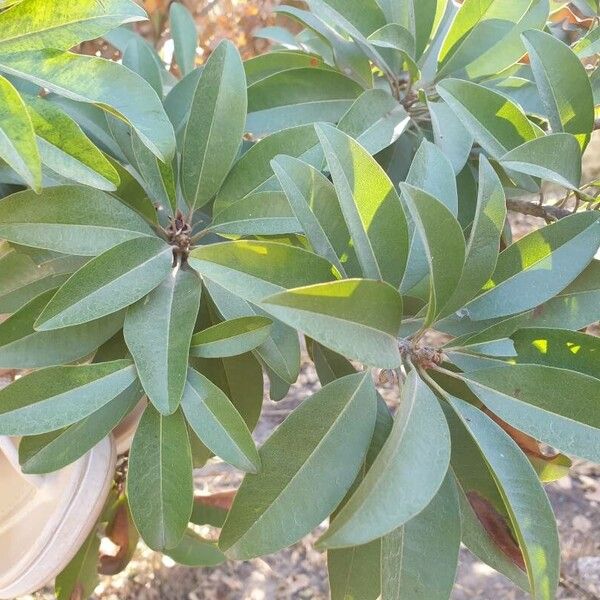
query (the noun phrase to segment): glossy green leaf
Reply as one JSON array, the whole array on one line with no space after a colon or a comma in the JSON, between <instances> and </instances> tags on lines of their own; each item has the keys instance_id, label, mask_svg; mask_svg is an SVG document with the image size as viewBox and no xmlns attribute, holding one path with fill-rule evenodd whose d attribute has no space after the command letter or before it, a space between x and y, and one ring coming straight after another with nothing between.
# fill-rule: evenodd
<instances>
[{"instance_id":1,"label":"glossy green leaf","mask_svg":"<svg viewBox=\"0 0 600 600\"><path fill-rule=\"evenodd\" d=\"M503 187L496 173L493 168L484 156L480 156L479 167L479 177L477 203L474 219L467 244L463 271L456 289L443 312L447 315L460 308L467 302L476 296L492 275L495 269L500 248L500 241L507 213Z\"/></svg>"},{"instance_id":2,"label":"glossy green leaf","mask_svg":"<svg viewBox=\"0 0 600 600\"><path fill-rule=\"evenodd\" d=\"M195 91L190 111L190 116L184 135L182 157L182 185L184 194L188 204L191 208L204 206L216 194L224 181L238 152L244 131L247 104L245 75L241 59L236 49L230 42L224 41L211 55L203 70Z\"/></svg>"},{"instance_id":3,"label":"glossy green leaf","mask_svg":"<svg viewBox=\"0 0 600 600\"><path fill-rule=\"evenodd\" d=\"M182 75L186 75L195 68L196 51L198 34L196 29L196 25L193 17L189 10L182 4L175 2L171 4L169 12L170 28L174 44L175 58Z\"/></svg>"},{"instance_id":4,"label":"glossy green leaf","mask_svg":"<svg viewBox=\"0 0 600 600\"><path fill-rule=\"evenodd\" d=\"M308 67L287 70L276 73L249 86L248 91L248 116L246 122L246 130L258 138L286 128L320 121L337 123L362 91L362 87L352 79L336 71Z\"/></svg>"},{"instance_id":5,"label":"glossy green leaf","mask_svg":"<svg viewBox=\"0 0 600 600\"><path fill-rule=\"evenodd\" d=\"M25 104L18 92L8 80L0 75L0 158L7 162L30 186L39 191L41 187L42 172L40 155L37 145L33 125Z\"/></svg>"},{"instance_id":6,"label":"glossy green leaf","mask_svg":"<svg viewBox=\"0 0 600 600\"><path fill-rule=\"evenodd\" d=\"M274 242L268 242L239 240L241 241L220 243L193 249L189 259L190 265L202 275L209 278L229 291L250 302L260 303L266 296L288 289L335 279L335 270L329 262L305 250L296 247Z\"/></svg>"},{"instance_id":7,"label":"glossy green leaf","mask_svg":"<svg viewBox=\"0 0 600 600\"><path fill-rule=\"evenodd\" d=\"M122 24L146 20L145 10L128 0L83 0L73 3L65 3L58 0L26 0L0 15L0 52L10 52L48 48L62 49L67 50L83 41L100 37L106 32Z\"/></svg>"},{"instance_id":8,"label":"glossy green leaf","mask_svg":"<svg viewBox=\"0 0 600 600\"><path fill-rule=\"evenodd\" d=\"M407 522L427 506L438 490L447 472L450 456L450 437L446 421L435 396L413 370L409 374L403 386L402 401L391 432L374 462L357 488L331 524L329 529L320 541L321 547L336 548L365 543L390 532Z\"/></svg>"},{"instance_id":9,"label":"glossy green leaf","mask_svg":"<svg viewBox=\"0 0 600 600\"><path fill-rule=\"evenodd\" d=\"M450 211L440 202L432 196L421 190L406 184L401 184L401 190L404 198L414 222L416 234L420 236L424 246L430 275L429 298L428 308L424 326L431 324L442 312L457 288L463 269L465 254L465 242L461 227ZM443 235L438 234L443 231Z\"/></svg>"},{"instance_id":10,"label":"glossy green leaf","mask_svg":"<svg viewBox=\"0 0 600 600\"><path fill-rule=\"evenodd\" d=\"M282 192L274 191L266 191L251 194L227 207L214 217L210 230L225 235L274 235L300 232L301 228L286 197Z\"/></svg>"},{"instance_id":11,"label":"glossy green leaf","mask_svg":"<svg viewBox=\"0 0 600 600\"><path fill-rule=\"evenodd\" d=\"M42 162L54 172L74 181L99 189L110 191L114 191L119 183L119 176L112 165L87 137L76 123L54 104L35 97L27 97L26 102L28 111L38 139L38 144Z\"/></svg>"},{"instance_id":12,"label":"glossy green leaf","mask_svg":"<svg viewBox=\"0 0 600 600\"><path fill-rule=\"evenodd\" d=\"M576 137L570 134L556 133L557 134L546 135L527 142L509 152L500 159L500 164L509 169L520 172L552 182L571 189L579 189L581 177L581 150Z\"/></svg>"},{"instance_id":13,"label":"glossy green leaf","mask_svg":"<svg viewBox=\"0 0 600 600\"><path fill-rule=\"evenodd\" d=\"M494 158L499 159L509 151L537 137L533 126L519 107L505 97L489 89L471 82L454 79L446 79L437 85L438 93L452 109L477 142Z\"/></svg>"},{"instance_id":14,"label":"glossy green leaf","mask_svg":"<svg viewBox=\"0 0 600 600\"><path fill-rule=\"evenodd\" d=\"M594 125L594 105L591 86L585 69L578 58L568 46L552 35L541 31L527 31L522 36L530 58L531 66L540 95L547 112L551 128L554 133L563 131L574 135L578 140L581 148L585 148L590 138Z\"/></svg>"},{"instance_id":15,"label":"glossy green leaf","mask_svg":"<svg viewBox=\"0 0 600 600\"><path fill-rule=\"evenodd\" d=\"M220 358L239 355L254 349L264 343L269 336L272 322L269 318L258 316L253 317L241 317L219 323L195 334L192 338L190 353L193 356L208 358Z\"/></svg>"},{"instance_id":16,"label":"glossy green leaf","mask_svg":"<svg viewBox=\"0 0 600 600\"><path fill-rule=\"evenodd\" d=\"M178 545L168 550L166 554L176 561L179 564L191 567L213 567L223 563L226 559L225 555L220 551L214 543L204 539L192 530L187 528L182 539Z\"/></svg>"},{"instance_id":17,"label":"glossy green leaf","mask_svg":"<svg viewBox=\"0 0 600 600\"><path fill-rule=\"evenodd\" d=\"M376 399L370 375L354 374L331 383L302 403L273 434L260 450L263 469L258 475L246 475L222 530L219 546L228 556L243 559L273 552L295 542L308 533L330 514L350 487L364 458L373 430L376 412ZM330 477L334 469L337 476Z\"/></svg>"},{"instance_id":18,"label":"glossy green leaf","mask_svg":"<svg viewBox=\"0 0 600 600\"><path fill-rule=\"evenodd\" d=\"M586 374L600 379L600 337L566 329L560 329L533 327L528 327L517 331L511 336L514 342L517 355L516 362L527 364L532 363L560 368L564 368Z\"/></svg>"},{"instance_id":19,"label":"glossy green leaf","mask_svg":"<svg viewBox=\"0 0 600 600\"><path fill-rule=\"evenodd\" d=\"M555 519L550 504L534 470L517 445L501 428L482 412L465 402L449 396L449 401L478 446L505 501L513 531L523 555L529 579L532 596L540 600L550 600L555 597L556 589L558 584L560 551Z\"/></svg>"},{"instance_id":20,"label":"glossy green leaf","mask_svg":"<svg viewBox=\"0 0 600 600\"><path fill-rule=\"evenodd\" d=\"M36 331L33 326L37 318L54 294L56 290L49 290L36 297L0 325L0 368L10 368L25 369L59 365L72 362L91 353L120 329L123 323L123 313L116 313L85 324L52 331Z\"/></svg>"},{"instance_id":21,"label":"glossy green leaf","mask_svg":"<svg viewBox=\"0 0 600 600\"><path fill-rule=\"evenodd\" d=\"M19 447L19 462L24 473L33 474L41 474L53 472L70 464L85 454L111 432L129 412L133 410L143 396L143 390L138 380L128 387L105 405L88 416L64 429L35 436L22 437Z\"/></svg>"},{"instance_id":22,"label":"glossy green leaf","mask_svg":"<svg viewBox=\"0 0 600 600\"><path fill-rule=\"evenodd\" d=\"M173 129L165 113L159 98L149 84L136 74L116 63L94 56L85 56L49 49L0 54L0 70L35 83L72 100L95 104L132 125L145 145L162 160L167 160L175 153L175 139Z\"/></svg>"},{"instance_id":23,"label":"glossy green leaf","mask_svg":"<svg viewBox=\"0 0 600 600\"><path fill-rule=\"evenodd\" d=\"M249 430L240 414L221 389L195 370L190 369L187 376L187 381L182 402L182 408L188 423L202 442L213 452L226 462L246 472L257 473L260 469L261 462Z\"/></svg>"},{"instance_id":24,"label":"glossy green leaf","mask_svg":"<svg viewBox=\"0 0 600 600\"><path fill-rule=\"evenodd\" d=\"M510 2L496 2L492 0L466 0L461 7L447 34L438 59L438 78L454 73L464 75L473 80L501 72L522 57L525 50L519 34L529 29L540 29L544 27L549 13L547 0L514 0Z\"/></svg>"},{"instance_id":25,"label":"glossy green leaf","mask_svg":"<svg viewBox=\"0 0 600 600\"><path fill-rule=\"evenodd\" d=\"M171 273L172 253L171 247L158 238L140 238L127 241L107 251L89 262L72 276L59 290L39 316L34 326L39 331L58 329L87 322L120 310L135 302L158 286Z\"/></svg>"},{"instance_id":26,"label":"glossy green leaf","mask_svg":"<svg viewBox=\"0 0 600 600\"><path fill-rule=\"evenodd\" d=\"M318 138L312 125L306 125L280 131L261 140L242 156L232 168L215 200L213 213L218 214L229 205L256 192L278 189L275 176L270 165L270 161L281 153L300 158L316 166L320 166L322 153L317 151Z\"/></svg>"},{"instance_id":27,"label":"glossy green leaf","mask_svg":"<svg viewBox=\"0 0 600 600\"><path fill-rule=\"evenodd\" d=\"M96 255L127 240L155 235L145 220L117 200L99 190L75 186L59 186L52 188L48 188L39 196L27 190L12 195L0 201L0 236L12 242L77 255Z\"/></svg>"},{"instance_id":28,"label":"glossy green leaf","mask_svg":"<svg viewBox=\"0 0 600 600\"><path fill-rule=\"evenodd\" d=\"M289 204L313 249L316 253L330 261L342 274L360 274L355 255L350 243L350 235L340 208L336 192L332 183L314 167L302 161L289 156L280 155L271 161L272 168L284 191Z\"/></svg>"},{"instance_id":29,"label":"glossy green leaf","mask_svg":"<svg viewBox=\"0 0 600 600\"><path fill-rule=\"evenodd\" d=\"M185 385L190 344L200 304L201 288L201 281L195 272L187 268L179 267L159 285L145 297L128 308L124 326L124 337L135 362L140 379L148 397L160 413L164 415L172 414L177 408L182 397Z\"/></svg>"},{"instance_id":30,"label":"glossy green leaf","mask_svg":"<svg viewBox=\"0 0 600 600\"><path fill-rule=\"evenodd\" d=\"M137 529L148 546L156 550L162 551L177 547L183 539L192 510L193 498L192 460L189 439L182 411L178 411L169 416L161 416L150 403L143 414L135 434L129 456L129 463L127 481L127 492L131 514Z\"/></svg>"},{"instance_id":31,"label":"glossy green leaf","mask_svg":"<svg viewBox=\"0 0 600 600\"><path fill-rule=\"evenodd\" d=\"M3 435L33 435L55 430L75 423L101 408L132 384L135 379L135 369L129 360L111 362L91 365L51 367L36 371L17 380L7 387L0 391L0 430Z\"/></svg>"},{"instance_id":32,"label":"glossy green leaf","mask_svg":"<svg viewBox=\"0 0 600 600\"><path fill-rule=\"evenodd\" d=\"M347 2L343 0L325 0L324 3L336 10L341 15L366 36L385 25L385 17L376 0L366 0L358 4Z\"/></svg>"},{"instance_id":33,"label":"glossy green leaf","mask_svg":"<svg viewBox=\"0 0 600 600\"><path fill-rule=\"evenodd\" d=\"M382 562L381 566L382 598L393 600L447 600L452 592L458 561L461 538L461 520L457 490L453 475L449 471L442 485L427 507L403 526L382 538Z\"/></svg>"},{"instance_id":34,"label":"glossy green leaf","mask_svg":"<svg viewBox=\"0 0 600 600\"><path fill-rule=\"evenodd\" d=\"M598 407L600 395L600 382L597 378L561 368L538 365L519 364L481 370L461 375L473 392L479 396L486 406L506 422L540 440L567 453L594 461L600 460L600 421Z\"/></svg>"},{"instance_id":35,"label":"glossy green leaf","mask_svg":"<svg viewBox=\"0 0 600 600\"><path fill-rule=\"evenodd\" d=\"M342 280L333 282L297 288L267 297L262 304L269 313L291 326L297 328L324 345L351 358L371 366L383 368L397 368L401 362L396 338L402 317L402 299L398 292L390 285L380 281L366 280Z\"/></svg>"},{"instance_id":36,"label":"glossy green leaf","mask_svg":"<svg viewBox=\"0 0 600 600\"><path fill-rule=\"evenodd\" d=\"M583 212L564 218L558 222L532 232L510 246L500 254L495 271L482 294L467 305L465 309L470 318L477 320L486 319L508 315L530 309L550 299L567 286L587 265L597 251L600 228L600 219L595 213Z\"/></svg>"},{"instance_id":37,"label":"glossy green leaf","mask_svg":"<svg viewBox=\"0 0 600 600\"><path fill-rule=\"evenodd\" d=\"M338 194L341 208L353 241L357 257L365 277L373 279L383 279L396 286L400 283L404 270L408 248L408 232L403 209L398 195L393 184L383 170L369 154L354 140L342 132L328 125L315 125Z\"/></svg>"}]
</instances>

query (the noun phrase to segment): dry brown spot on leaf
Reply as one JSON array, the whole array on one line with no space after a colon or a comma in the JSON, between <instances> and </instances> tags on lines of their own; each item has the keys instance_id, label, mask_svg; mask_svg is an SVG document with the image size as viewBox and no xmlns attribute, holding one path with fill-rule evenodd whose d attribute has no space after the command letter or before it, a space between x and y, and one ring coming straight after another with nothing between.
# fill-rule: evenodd
<instances>
[{"instance_id":1,"label":"dry brown spot on leaf","mask_svg":"<svg viewBox=\"0 0 600 600\"><path fill-rule=\"evenodd\" d=\"M130 529L131 525L128 512L127 504L124 502L119 505L116 511L113 519L106 528L106 535L118 549L117 553L114 555L101 554L100 561L99 573L106 575L115 575L124 569L128 563L131 552L130 543L131 542Z\"/></svg>"},{"instance_id":2,"label":"dry brown spot on leaf","mask_svg":"<svg viewBox=\"0 0 600 600\"><path fill-rule=\"evenodd\" d=\"M496 510L490 502L475 491L471 491L467 493L467 497L471 505L479 520L498 548L518 567L525 571L525 562L521 551L513 536L505 518Z\"/></svg>"}]
</instances>

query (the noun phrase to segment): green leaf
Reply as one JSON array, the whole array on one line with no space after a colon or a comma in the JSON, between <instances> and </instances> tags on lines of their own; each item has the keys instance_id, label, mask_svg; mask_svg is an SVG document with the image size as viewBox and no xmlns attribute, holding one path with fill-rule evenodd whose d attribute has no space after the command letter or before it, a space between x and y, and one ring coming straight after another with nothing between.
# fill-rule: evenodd
<instances>
[{"instance_id":1,"label":"green leaf","mask_svg":"<svg viewBox=\"0 0 600 600\"><path fill-rule=\"evenodd\" d=\"M571 189L579 189L581 177L581 150L576 137L570 134L562 133L545 135L525 143L509 152L500 159L500 164L506 168L546 180Z\"/></svg>"},{"instance_id":2,"label":"green leaf","mask_svg":"<svg viewBox=\"0 0 600 600\"><path fill-rule=\"evenodd\" d=\"M541 31L526 31L522 36L529 55L531 66L539 92L549 118L550 125L554 134L562 131L573 134L577 138L582 149L586 147L594 127L594 104L591 86L585 69L578 58L568 46L552 35Z\"/></svg>"},{"instance_id":3,"label":"green leaf","mask_svg":"<svg viewBox=\"0 0 600 600\"><path fill-rule=\"evenodd\" d=\"M217 359L192 359L191 363L196 370L201 370L203 374L223 391L244 419L249 429L253 430L257 423L262 408L264 383L262 369L259 363L252 354L248 353L236 357Z\"/></svg>"},{"instance_id":4,"label":"green leaf","mask_svg":"<svg viewBox=\"0 0 600 600\"><path fill-rule=\"evenodd\" d=\"M410 125L410 118L404 107L400 104L386 91L379 89L371 89L363 92L355 101L339 121L338 128L354 138L364 148L373 155L386 148L399 138Z\"/></svg>"},{"instance_id":5,"label":"green leaf","mask_svg":"<svg viewBox=\"0 0 600 600\"><path fill-rule=\"evenodd\" d=\"M177 206L176 191L176 178L173 171L173 165L171 162L167 163L163 163L150 152L141 142L138 135L132 134L130 139L131 143L131 149L133 156L133 163L140 175L150 197L156 202L161 205L162 209L171 214L175 214Z\"/></svg>"},{"instance_id":6,"label":"green leaf","mask_svg":"<svg viewBox=\"0 0 600 600\"><path fill-rule=\"evenodd\" d=\"M408 251L408 231L404 214L400 200L394 186L384 171L368 153L354 140L342 132L328 125L315 125L315 127L324 151L332 178L337 190L342 211L352 238L358 259L365 277L372 279L383 279L397 287L402 279Z\"/></svg>"},{"instance_id":7,"label":"green leaf","mask_svg":"<svg viewBox=\"0 0 600 600\"><path fill-rule=\"evenodd\" d=\"M51 48L67 50L86 40L92 40L122 24L146 20L145 10L128 0L83 0L73 3L65 3L58 0L26 0L0 15L0 52L10 52Z\"/></svg>"},{"instance_id":8,"label":"green leaf","mask_svg":"<svg viewBox=\"0 0 600 600\"><path fill-rule=\"evenodd\" d=\"M192 458L186 425L181 409L170 416L161 416L150 403L143 414L135 434L129 456L129 463L127 481L127 493L132 517L137 529L148 546L154 550L161 551L177 547L183 539L192 512L193 500Z\"/></svg>"},{"instance_id":9,"label":"green leaf","mask_svg":"<svg viewBox=\"0 0 600 600\"><path fill-rule=\"evenodd\" d=\"M249 430L240 414L222 390L201 374L191 368L188 373L185 391L182 401L182 408L188 423L202 442L213 452L226 462L246 472L257 473L260 469L261 462Z\"/></svg>"},{"instance_id":10,"label":"green leaf","mask_svg":"<svg viewBox=\"0 0 600 600\"><path fill-rule=\"evenodd\" d=\"M273 74L249 86L248 91L248 116L246 122L246 131L250 132L256 137L261 137L286 128L320 121L337 123L362 91L362 87L351 78L332 70L308 67L302 68L290 69Z\"/></svg>"},{"instance_id":11,"label":"green leaf","mask_svg":"<svg viewBox=\"0 0 600 600\"><path fill-rule=\"evenodd\" d=\"M376 412L376 399L370 375L354 374L333 382L303 402L278 428L260 450L263 469L258 475L246 475L221 532L220 547L230 557L245 559L273 552L294 543L309 532L331 513L350 487L364 458L373 430Z\"/></svg>"},{"instance_id":12,"label":"green leaf","mask_svg":"<svg viewBox=\"0 0 600 600\"><path fill-rule=\"evenodd\" d=\"M449 471L442 485L426 508L400 528L384 536L381 543L382 561L381 567L382 597L391 600L399 600L406 598L412 600L447 600L451 594L456 573L461 539L461 520L457 490L453 475Z\"/></svg>"},{"instance_id":13,"label":"green leaf","mask_svg":"<svg viewBox=\"0 0 600 600\"><path fill-rule=\"evenodd\" d=\"M534 327L528 327L517 331L511 336L514 342L517 355L516 362L526 364L531 363L561 368L586 374L600 379L600 337L571 330Z\"/></svg>"},{"instance_id":14,"label":"green leaf","mask_svg":"<svg viewBox=\"0 0 600 600\"><path fill-rule=\"evenodd\" d=\"M456 289L444 310L446 315L460 308L467 302L476 296L491 277L495 269L500 248L500 242L507 214L504 191L500 180L487 159L482 154L479 161L479 176L476 212L467 244L463 271Z\"/></svg>"},{"instance_id":15,"label":"green leaf","mask_svg":"<svg viewBox=\"0 0 600 600\"><path fill-rule=\"evenodd\" d=\"M153 231L144 219L120 202L102 191L78 186L60 186L46 189L40 196L26 190L12 195L0 201L0 236L12 242L71 254L92 256L100 253L127 240L143 237L148 241L148 236L154 236Z\"/></svg>"},{"instance_id":16,"label":"green leaf","mask_svg":"<svg viewBox=\"0 0 600 600\"><path fill-rule=\"evenodd\" d=\"M300 248L280 243L245 240L220 243L197 248L192 251L189 258L189 264L203 276L210 279L241 298L258 304L267 296L288 289L335 279L336 272L329 262L318 256Z\"/></svg>"},{"instance_id":17,"label":"green leaf","mask_svg":"<svg viewBox=\"0 0 600 600\"><path fill-rule=\"evenodd\" d=\"M171 4L169 12L170 28L174 46L175 59L182 75L185 76L195 68L196 51L198 34L196 29L196 25L193 17L189 10L182 4L175 2Z\"/></svg>"},{"instance_id":18,"label":"green leaf","mask_svg":"<svg viewBox=\"0 0 600 600\"><path fill-rule=\"evenodd\" d=\"M164 70L161 59L156 53L153 47L145 40L138 35L134 35L122 52L122 64L139 75L148 82L161 99L163 96L163 86L161 74L161 70Z\"/></svg>"},{"instance_id":19,"label":"green leaf","mask_svg":"<svg viewBox=\"0 0 600 600\"><path fill-rule=\"evenodd\" d=\"M112 248L89 262L72 276L59 290L40 315L34 326L39 331L58 329L87 322L120 310L134 303L158 286L171 272L172 248L157 238L139 238L130 240Z\"/></svg>"},{"instance_id":20,"label":"green leaf","mask_svg":"<svg viewBox=\"0 0 600 600\"><path fill-rule=\"evenodd\" d=\"M592 260L590 264L586 267L574 281L558 294L545 303L537 307L533 313L530 324L534 326L566 328L574 330L582 329L598 321L600 316L598 309L600 305L600 261Z\"/></svg>"},{"instance_id":21,"label":"green leaf","mask_svg":"<svg viewBox=\"0 0 600 600\"><path fill-rule=\"evenodd\" d=\"M380 596L380 568L381 540L377 539L370 543L359 546L328 551L327 556L327 563L331 600L346 600L353 598L364 600L377 600Z\"/></svg>"},{"instance_id":22,"label":"green leaf","mask_svg":"<svg viewBox=\"0 0 600 600\"><path fill-rule=\"evenodd\" d=\"M54 104L36 97L26 97L26 103L29 114L36 133L42 162L54 172L67 178L97 189L114 191L119 183L119 176L112 165L88 138L76 123Z\"/></svg>"},{"instance_id":23,"label":"green leaf","mask_svg":"<svg viewBox=\"0 0 600 600\"><path fill-rule=\"evenodd\" d=\"M403 388L402 401L392 429L380 452L360 484L332 522L329 529L320 540L320 545L329 548L336 548L365 543L390 532L407 522L426 507L438 490L447 472L450 456L450 437L446 421L435 396L413 370L409 374Z\"/></svg>"},{"instance_id":24,"label":"green leaf","mask_svg":"<svg viewBox=\"0 0 600 600\"><path fill-rule=\"evenodd\" d=\"M185 198L191 209L205 205L219 191L237 155L243 137L247 104L245 75L241 59L235 47L229 41L224 41L212 53L203 70L195 91L190 111L190 117L184 133L182 156L182 185Z\"/></svg>"},{"instance_id":25,"label":"green leaf","mask_svg":"<svg viewBox=\"0 0 600 600\"><path fill-rule=\"evenodd\" d=\"M37 191L41 190L42 176L40 154L36 142L34 129L25 104L18 92L9 81L0 75L0 158L7 162L23 179L29 185Z\"/></svg>"},{"instance_id":26,"label":"green leaf","mask_svg":"<svg viewBox=\"0 0 600 600\"><path fill-rule=\"evenodd\" d=\"M456 216L458 212L458 194L455 174L450 161L438 147L425 139L423 139L412 161L406 182L414 187L419 188L431 195L448 208L451 213Z\"/></svg>"},{"instance_id":27,"label":"green leaf","mask_svg":"<svg viewBox=\"0 0 600 600\"><path fill-rule=\"evenodd\" d=\"M538 365L519 364L484 369L461 375L473 392L480 397L486 406L501 418L518 429L565 452L597 462L600 461L600 419L597 402L600 397L600 379L561 368Z\"/></svg>"},{"instance_id":28,"label":"green leaf","mask_svg":"<svg viewBox=\"0 0 600 600\"><path fill-rule=\"evenodd\" d=\"M514 0L510 2L494 2L494 0L466 0L461 7L446 36L438 58L438 79L454 72L473 80L498 73L518 61L526 53L519 34L529 29L540 29L544 27L549 13L547 0Z\"/></svg>"},{"instance_id":29,"label":"green leaf","mask_svg":"<svg viewBox=\"0 0 600 600\"><path fill-rule=\"evenodd\" d=\"M219 323L195 334L192 338L190 352L192 356L208 358L220 358L240 355L254 349L264 343L270 335L272 320L261 316L241 317Z\"/></svg>"},{"instance_id":30,"label":"green leaf","mask_svg":"<svg viewBox=\"0 0 600 600\"><path fill-rule=\"evenodd\" d=\"M226 559L225 555L220 551L214 543L204 539L192 530L187 529L182 539L178 545L168 550L166 554L176 561L179 564L191 567L213 567L223 563Z\"/></svg>"},{"instance_id":31,"label":"green leaf","mask_svg":"<svg viewBox=\"0 0 600 600\"><path fill-rule=\"evenodd\" d=\"M269 162L281 153L300 158L316 166L320 166L322 159L322 152L317 148L318 140L316 133L312 125L306 125L280 131L261 140L250 148L234 165L217 196L214 203L214 214L218 214L229 205L251 194L261 191L277 190L276 179Z\"/></svg>"},{"instance_id":32,"label":"green leaf","mask_svg":"<svg viewBox=\"0 0 600 600\"><path fill-rule=\"evenodd\" d=\"M326 69L331 69L324 62L322 57L306 53L286 50L274 50L267 53L253 57L243 63L248 84L250 86L275 74L293 69L311 68Z\"/></svg>"},{"instance_id":33,"label":"green leaf","mask_svg":"<svg viewBox=\"0 0 600 600\"><path fill-rule=\"evenodd\" d=\"M454 112L474 138L493 158L499 159L509 151L537 137L534 127L520 108L510 100L494 91L474 83L457 79L446 79L437 85L437 91Z\"/></svg>"},{"instance_id":34,"label":"green leaf","mask_svg":"<svg viewBox=\"0 0 600 600\"><path fill-rule=\"evenodd\" d=\"M253 193L228 206L213 218L210 230L223 235L274 235L300 232L301 228L290 207L290 203L282 192L271 191Z\"/></svg>"},{"instance_id":35,"label":"green leaf","mask_svg":"<svg viewBox=\"0 0 600 600\"><path fill-rule=\"evenodd\" d=\"M458 174L464 167L469 157L473 144L473 136L456 115L452 109L444 102L427 102L428 106L435 143L449 159L453 167L455 174Z\"/></svg>"},{"instance_id":36,"label":"green leaf","mask_svg":"<svg viewBox=\"0 0 600 600\"><path fill-rule=\"evenodd\" d=\"M95 104L104 110L122 119L133 127L145 145L162 160L168 160L175 152L175 138L172 126L165 113L160 100L149 84L136 74L116 63L94 56L85 56L48 49L5 54L0 54L0 70L40 85L67 98L80 102Z\"/></svg>"},{"instance_id":37,"label":"green leaf","mask_svg":"<svg viewBox=\"0 0 600 600\"><path fill-rule=\"evenodd\" d=\"M55 290L49 290L36 297L0 325L0 368L10 368L25 369L59 365L69 363L87 356L121 329L123 322L123 313L116 313L88 323L51 331L36 331L33 326L39 315L54 295Z\"/></svg>"},{"instance_id":38,"label":"green leaf","mask_svg":"<svg viewBox=\"0 0 600 600\"><path fill-rule=\"evenodd\" d=\"M430 273L429 298L427 313L423 327L430 325L442 312L456 290L463 270L465 254L465 242L461 227L448 208L432 196L421 190L406 184L401 184L401 190L415 225L415 231L420 237L424 247Z\"/></svg>"},{"instance_id":39,"label":"green leaf","mask_svg":"<svg viewBox=\"0 0 600 600\"><path fill-rule=\"evenodd\" d=\"M588 31L586 35L579 39L572 49L579 57L581 59L592 57L600 52L600 28L596 26L596 27Z\"/></svg>"},{"instance_id":40,"label":"green leaf","mask_svg":"<svg viewBox=\"0 0 600 600\"><path fill-rule=\"evenodd\" d=\"M177 408L182 397L185 385L190 344L200 304L201 290L201 280L193 270L180 266L156 288L128 309L124 326L124 336L135 363L140 379L149 399L162 415L172 414Z\"/></svg>"},{"instance_id":41,"label":"green leaf","mask_svg":"<svg viewBox=\"0 0 600 600\"><path fill-rule=\"evenodd\" d=\"M85 454L111 432L121 421L128 414L133 410L143 396L143 390L138 380L128 387L105 405L88 416L64 429L35 436L22 437L19 447L19 460L23 472L30 474L41 474L53 472L69 465Z\"/></svg>"},{"instance_id":42,"label":"green leaf","mask_svg":"<svg viewBox=\"0 0 600 600\"><path fill-rule=\"evenodd\" d=\"M102 407L131 385L135 379L135 369L129 360L122 360L106 363L89 365L52 367L41 369L19 379L7 387L0 391L0 430L3 435L33 435L55 430L79 421Z\"/></svg>"},{"instance_id":43,"label":"green leaf","mask_svg":"<svg viewBox=\"0 0 600 600\"><path fill-rule=\"evenodd\" d=\"M565 218L555 223L532 232L511 245L499 255L497 266L483 293L464 308L471 319L480 320L509 315L532 308L552 298L574 280L590 261L598 248L598 237L600 229L600 219L596 213L582 212Z\"/></svg>"},{"instance_id":44,"label":"green leaf","mask_svg":"<svg viewBox=\"0 0 600 600\"><path fill-rule=\"evenodd\" d=\"M324 4L328 5L346 19L364 35L368 36L374 31L385 25L385 17L376 0L365 0L359 4L348 2L344 0L324 0Z\"/></svg>"},{"instance_id":45,"label":"green leaf","mask_svg":"<svg viewBox=\"0 0 600 600\"><path fill-rule=\"evenodd\" d=\"M273 320L269 337L253 353L284 382L291 384L295 382L299 374L301 360L299 343L297 331L277 320ZM212 299L223 318L227 320L245 317L252 317L259 316L268 317L267 313L219 285L208 279L204 278L204 283Z\"/></svg>"},{"instance_id":46,"label":"green leaf","mask_svg":"<svg viewBox=\"0 0 600 600\"><path fill-rule=\"evenodd\" d=\"M550 600L555 597L559 574L560 551L555 519L548 499L533 468L518 446L504 431L482 412L465 402L456 398L448 397L450 403L460 418L463 425L473 438L479 448L498 487L506 506L514 534L524 557L533 597L540 600Z\"/></svg>"},{"instance_id":47,"label":"green leaf","mask_svg":"<svg viewBox=\"0 0 600 600\"><path fill-rule=\"evenodd\" d=\"M287 324L300 330L327 347L368 365L383 368L397 368L401 362L396 337L399 331L402 315L402 299L398 292L390 285L380 281L354 279L338 281L298 288L267 297L262 303L266 310Z\"/></svg>"},{"instance_id":48,"label":"green leaf","mask_svg":"<svg viewBox=\"0 0 600 600\"><path fill-rule=\"evenodd\" d=\"M280 155L271 161L272 168L285 193L288 203L302 228L315 253L330 261L342 274L360 274L355 255L350 243L350 237L333 184L315 168L304 162L289 156ZM345 266L341 265L344 259Z\"/></svg>"},{"instance_id":49,"label":"green leaf","mask_svg":"<svg viewBox=\"0 0 600 600\"><path fill-rule=\"evenodd\" d=\"M57 575L55 582L55 592L57 600L71 600L79 595L82 597L88 597L92 595L99 579L98 570L98 564L100 543L100 539L95 527L76 554L66 567Z\"/></svg>"},{"instance_id":50,"label":"green leaf","mask_svg":"<svg viewBox=\"0 0 600 600\"><path fill-rule=\"evenodd\" d=\"M339 71L351 77L366 89L373 88L373 77L368 59L354 43L342 35L322 19L319 11L310 12L298 9L296 7L283 5L275 9L277 13L285 15L298 22L310 32L315 34L320 46L324 44L327 50L331 49L332 61Z\"/></svg>"}]
</instances>

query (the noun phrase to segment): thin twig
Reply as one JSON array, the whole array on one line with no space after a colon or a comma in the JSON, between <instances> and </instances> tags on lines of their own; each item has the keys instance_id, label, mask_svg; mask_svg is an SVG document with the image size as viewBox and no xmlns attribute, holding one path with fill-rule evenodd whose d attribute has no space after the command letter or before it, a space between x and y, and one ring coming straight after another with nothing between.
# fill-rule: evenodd
<instances>
[{"instance_id":1,"label":"thin twig","mask_svg":"<svg viewBox=\"0 0 600 600\"><path fill-rule=\"evenodd\" d=\"M530 202L511 199L507 199L507 208L513 212L539 217L547 220L557 220L571 215L572 211L565 209L547 205L545 206Z\"/></svg>"}]
</instances>

